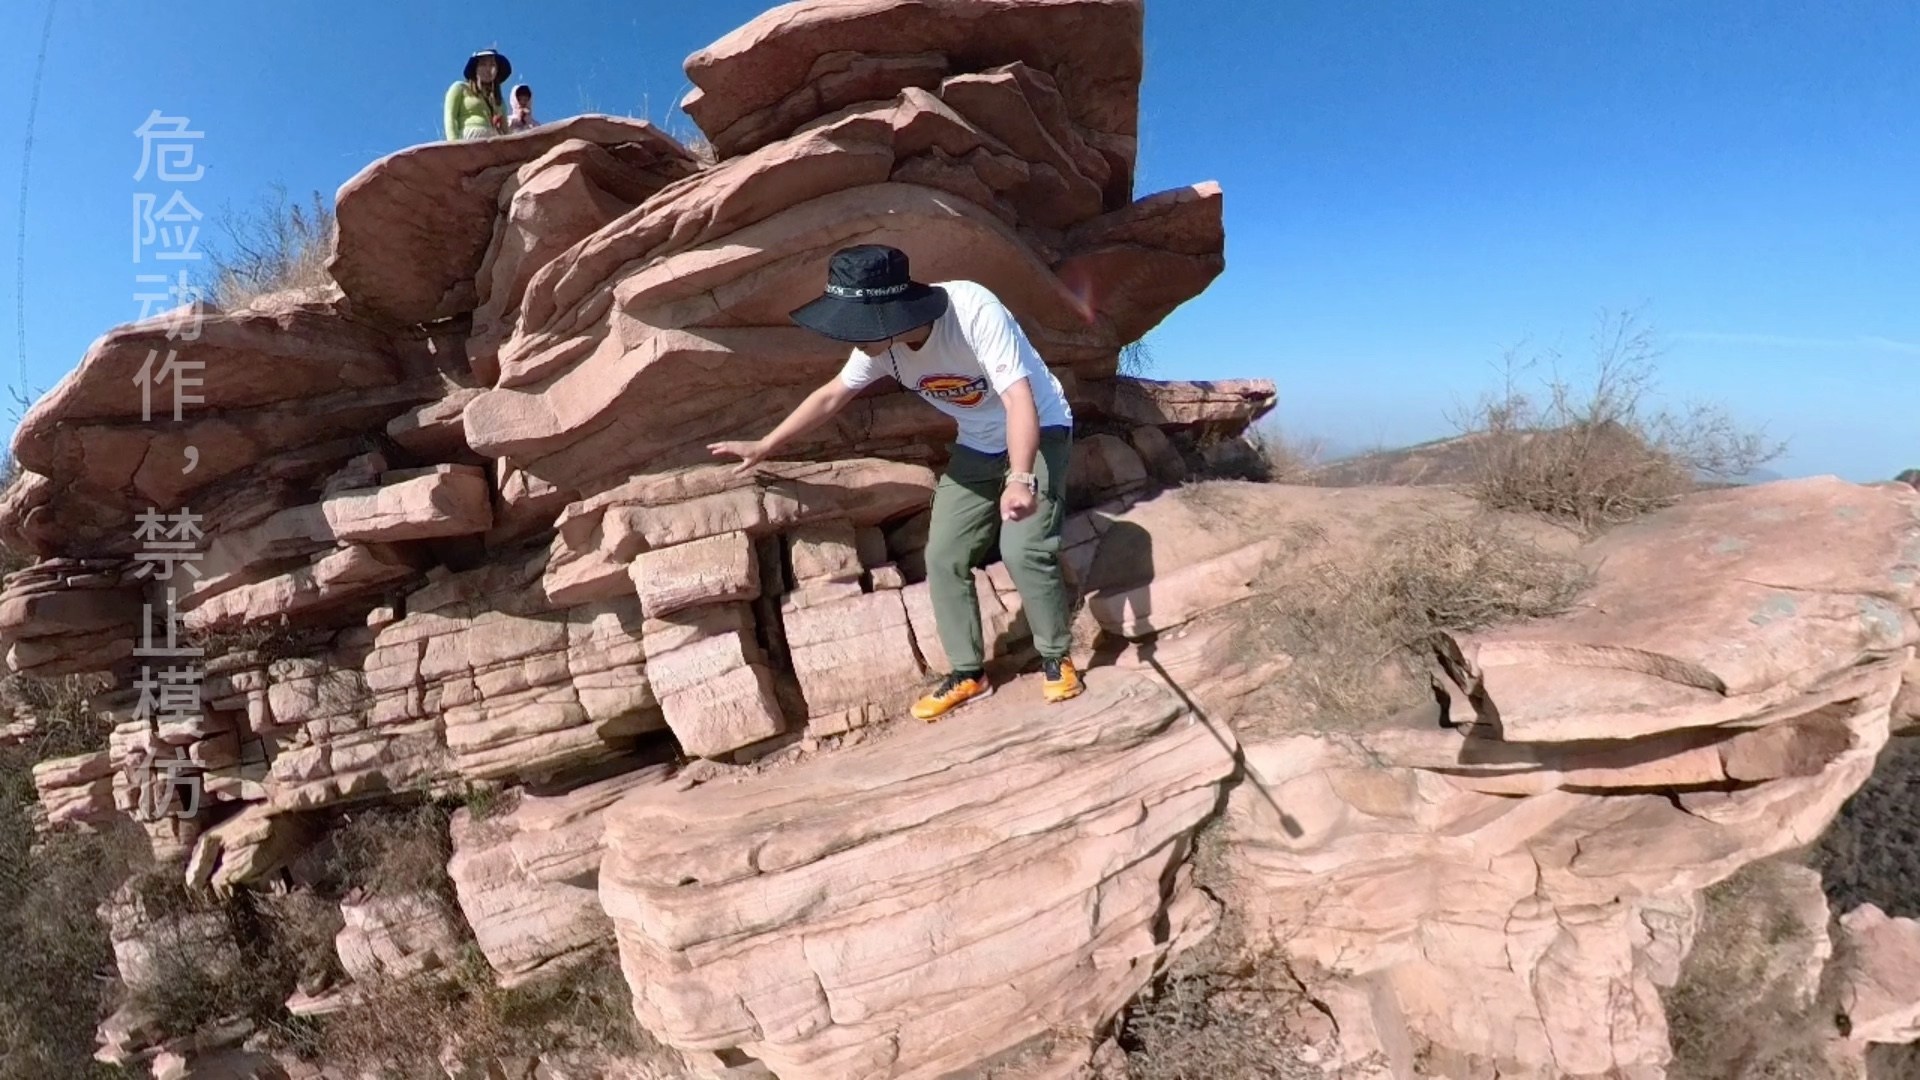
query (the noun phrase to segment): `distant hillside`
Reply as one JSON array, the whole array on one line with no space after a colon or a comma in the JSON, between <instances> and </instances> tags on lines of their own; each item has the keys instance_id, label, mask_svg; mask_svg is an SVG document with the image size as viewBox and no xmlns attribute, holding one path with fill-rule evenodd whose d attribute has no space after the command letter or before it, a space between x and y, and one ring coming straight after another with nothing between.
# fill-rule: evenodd
<instances>
[{"instance_id":1,"label":"distant hillside","mask_svg":"<svg viewBox=\"0 0 1920 1080\"><path fill-rule=\"evenodd\" d=\"M1476 433L1430 441L1402 448L1370 451L1336 459L1311 470L1310 481L1320 486L1339 487L1374 486L1446 486L1472 483L1475 479L1475 463L1486 440L1500 436ZM1743 486L1783 480L1786 475L1763 467L1750 472L1729 483L1701 475L1698 479L1703 487Z\"/></svg>"},{"instance_id":2,"label":"distant hillside","mask_svg":"<svg viewBox=\"0 0 1920 1080\"><path fill-rule=\"evenodd\" d=\"M1386 486L1440 486L1469 483L1474 477L1475 447L1490 436L1473 434L1437 440L1396 449L1376 450L1339 459L1317 467L1309 474L1313 483L1329 487Z\"/></svg>"}]
</instances>

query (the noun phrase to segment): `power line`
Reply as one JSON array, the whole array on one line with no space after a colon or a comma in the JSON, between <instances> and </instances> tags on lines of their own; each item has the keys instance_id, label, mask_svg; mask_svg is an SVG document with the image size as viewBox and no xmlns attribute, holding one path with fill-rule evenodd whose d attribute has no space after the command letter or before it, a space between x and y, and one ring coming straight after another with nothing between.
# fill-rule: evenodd
<instances>
[{"instance_id":1,"label":"power line","mask_svg":"<svg viewBox=\"0 0 1920 1080\"><path fill-rule=\"evenodd\" d=\"M25 139L22 154L21 180L18 207L18 225L16 241L16 326L18 338L18 393L23 399L27 394L27 346L25 322L25 250L27 231L27 200L35 121L57 4L57 0L49 0L40 43L25 124Z\"/></svg>"}]
</instances>

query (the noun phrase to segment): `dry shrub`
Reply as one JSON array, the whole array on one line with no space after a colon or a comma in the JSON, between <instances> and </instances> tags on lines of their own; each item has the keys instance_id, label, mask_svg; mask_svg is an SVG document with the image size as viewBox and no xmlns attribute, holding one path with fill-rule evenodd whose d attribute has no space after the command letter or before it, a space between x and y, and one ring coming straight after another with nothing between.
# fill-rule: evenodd
<instances>
[{"instance_id":1,"label":"dry shrub","mask_svg":"<svg viewBox=\"0 0 1920 1080\"><path fill-rule=\"evenodd\" d=\"M1515 350L1505 357L1502 391L1483 400L1455 424L1470 436L1475 488L1491 508L1539 512L1576 521L1588 529L1618 523L1669 505L1705 482L1734 483L1783 453L1786 447L1742 426L1720 407L1695 404L1675 412L1653 406L1658 350L1654 335L1631 314L1602 315L1594 337L1591 370L1581 389L1559 374L1559 357L1549 352L1543 398L1521 390L1520 374L1540 364L1541 356L1522 361Z\"/></svg>"},{"instance_id":2,"label":"dry shrub","mask_svg":"<svg viewBox=\"0 0 1920 1080\"><path fill-rule=\"evenodd\" d=\"M1325 455L1325 447L1321 440L1288 437L1276 424L1260 424L1249 430L1244 437L1258 454L1265 467L1262 479L1268 482L1288 484L1311 483L1313 471L1320 466Z\"/></svg>"},{"instance_id":3,"label":"dry shrub","mask_svg":"<svg viewBox=\"0 0 1920 1080\"><path fill-rule=\"evenodd\" d=\"M1240 435L1208 437L1197 444L1189 464L1197 479L1239 480L1262 483L1309 484L1324 455L1321 441L1288 437L1275 424L1256 425Z\"/></svg>"},{"instance_id":4,"label":"dry shrub","mask_svg":"<svg viewBox=\"0 0 1920 1080\"><path fill-rule=\"evenodd\" d=\"M1129 1007L1116 1036L1126 1054L1128 1080L1325 1080L1326 1073L1300 1060L1301 1040L1291 1033L1299 1017L1315 1008L1282 957L1271 949L1250 949L1239 919L1228 909L1211 936L1173 962L1166 974ZM1195 840L1195 878L1214 889L1225 889L1223 818L1215 817Z\"/></svg>"},{"instance_id":5,"label":"dry shrub","mask_svg":"<svg viewBox=\"0 0 1920 1080\"><path fill-rule=\"evenodd\" d=\"M25 748L30 763L93 752L105 748L113 724L92 706L92 698L114 686L111 676L89 673L58 676L8 675L0 679L0 719L30 720L34 728Z\"/></svg>"},{"instance_id":6,"label":"dry shrub","mask_svg":"<svg viewBox=\"0 0 1920 1080\"><path fill-rule=\"evenodd\" d=\"M141 907L157 919L142 931L142 940L152 949L159 966L154 985L134 995L134 1003L150 1012L160 1030L173 1037L192 1036L241 1019L263 1028L282 1021L284 1002L293 987L292 955L275 940L269 912L254 893L243 889L224 896L186 890L178 867L164 866L138 876L127 884L130 891L139 894Z\"/></svg>"},{"instance_id":7,"label":"dry shrub","mask_svg":"<svg viewBox=\"0 0 1920 1080\"><path fill-rule=\"evenodd\" d=\"M1300 989L1284 977L1284 970L1277 962L1248 962L1219 970L1183 969L1130 1011L1119 1042L1127 1053L1129 1080L1323 1080L1327 1074L1299 1059L1299 1043L1288 1034L1287 1015L1310 1007Z\"/></svg>"},{"instance_id":8,"label":"dry shrub","mask_svg":"<svg viewBox=\"0 0 1920 1080\"><path fill-rule=\"evenodd\" d=\"M78 675L50 678L15 675L0 679L0 714L34 721L32 733L23 744L0 748L0 941L6 949L0 968L0 1080L107 1076L113 1073L92 1061L94 1033L112 992L113 957L106 929L95 911L129 873L140 850L123 831L40 834L36 829L40 806L30 771L37 762L93 751L104 746L111 724L92 709L90 698L109 683L102 676Z\"/></svg>"},{"instance_id":9,"label":"dry shrub","mask_svg":"<svg viewBox=\"0 0 1920 1080\"><path fill-rule=\"evenodd\" d=\"M1678 984L1663 994L1674 1053L1672 1075L1690 1080L1841 1080L1851 1074L1828 1059L1832 1039L1838 1035L1834 1022L1838 977L1845 969L1846 957L1837 954L1826 966L1819 991L1809 1000L1799 999L1784 973L1813 951L1815 934L1827 928L1806 926L1783 889L1785 863L1769 859L1750 865L1702 894L1702 918Z\"/></svg>"},{"instance_id":10,"label":"dry shrub","mask_svg":"<svg viewBox=\"0 0 1920 1080\"><path fill-rule=\"evenodd\" d=\"M1356 568L1320 561L1311 565L1303 581L1289 581L1258 600L1240 647L1250 657L1291 656L1294 663L1260 695L1302 705L1317 725L1338 727L1380 718L1420 702L1424 671L1440 634L1476 631L1498 624L1555 615L1569 610L1592 582L1592 572L1577 560L1545 550L1488 516L1460 519L1438 517L1393 531L1376 542L1376 560ZM1287 711L1250 702L1248 716L1279 715Z\"/></svg>"},{"instance_id":11,"label":"dry shrub","mask_svg":"<svg viewBox=\"0 0 1920 1080\"><path fill-rule=\"evenodd\" d=\"M460 804L469 812L473 821L482 822L510 814L521 805L522 788L486 783L468 783L459 795Z\"/></svg>"},{"instance_id":12,"label":"dry shrub","mask_svg":"<svg viewBox=\"0 0 1920 1080\"><path fill-rule=\"evenodd\" d=\"M438 1063L443 1047L454 1046L461 1060L473 1062L579 1051L623 1055L659 1050L634 1020L629 989L611 951L591 958L562 975L512 989L500 989L482 955L470 947L453 971L364 987L360 1005L319 1019L300 1051L333 1067L400 1079L443 1074Z\"/></svg>"},{"instance_id":13,"label":"dry shrub","mask_svg":"<svg viewBox=\"0 0 1920 1080\"><path fill-rule=\"evenodd\" d=\"M1145 377L1153 371L1158 364L1150 345L1143 339L1124 346L1119 352L1118 370L1121 375L1137 378Z\"/></svg>"},{"instance_id":14,"label":"dry shrub","mask_svg":"<svg viewBox=\"0 0 1920 1080\"><path fill-rule=\"evenodd\" d=\"M0 579L31 566L38 560L31 552L18 551L11 547L0 545ZM25 474L25 470L9 451L0 460L0 499L4 499ZM21 387L12 387L11 393L14 400L12 418L16 427L33 402Z\"/></svg>"},{"instance_id":15,"label":"dry shrub","mask_svg":"<svg viewBox=\"0 0 1920 1080\"><path fill-rule=\"evenodd\" d=\"M186 634L187 643L202 650L202 663L234 653L252 653L262 663L308 656L318 644L310 634L295 630L284 614L278 623L252 624L221 630L193 630Z\"/></svg>"},{"instance_id":16,"label":"dry shrub","mask_svg":"<svg viewBox=\"0 0 1920 1080\"><path fill-rule=\"evenodd\" d=\"M295 987L317 994L346 980L335 946L335 937L344 925L339 903L334 899L303 890L256 895L255 902L276 955L275 969L290 977Z\"/></svg>"},{"instance_id":17,"label":"dry shrub","mask_svg":"<svg viewBox=\"0 0 1920 1080\"><path fill-rule=\"evenodd\" d=\"M0 942L5 944L5 962L0 964L0 1080L45 1080L51 1076L83 1080L120 1074L92 1061L96 1024L105 1014L112 992L113 957L107 931L94 912L127 874L135 851L121 832L37 835L33 826L37 799L29 771L36 759L33 747L0 747Z\"/></svg>"},{"instance_id":18,"label":"dry shrub","mask_svg":"<svg viewBox=\"0 0 1920 1080\"><path fill-rule=\"evenodd\" d=\"M369 1076L408 1078L444 1074L438 1063L443 1049L454 1046L461 1061L474 1062L575 1051L626 1054L656 1048L639 1029L632 1012L630 991L611 952L588 959L563 974L511 989L500 988L482 953L469 940L451 969L353 986L359 1000L347 1010L280 1028L281 1040L305 1058ZM451 853L448 810L438 803L426 802L410 808L378 807L350 814L333 834L327 877L373 894L432 896L447 906L463 927L447 866ZM481 788L468 791L491 813L509 808L512 797ZM322 983L337 976L337 967L316 971L311 957L302 979ZM316 931L308 948L331 950L330 937L323 946Z\"/></svg>"},{"instance_id":19,"label":"dry shrub","mask_svg":"<svg viewBox=\"0 0 1920 1080\"><path fill-rule=\"evenodd\" d=\"M452 855L449 811L434 802L425 802L412 807L381 806L350 812L332 838L333 852L328 865L329 875L375 895L424 895L438 898L457 912L457 904L447 867Z\"/></svg>"},{"instance_id":20,"label":"dry shrub","mask_svg":"<svg viewBox=\"0 0 1920 1080\"><path fill-rule=\"evenodd\" d=\"M335 285L325 265L332 251L336 226L332 205L319 191L313 192L307 205L289 201L285 187L274 185L269 196L248 212L225 209L216 223L222 238L208 247L210 283L205 297L220 309L241 308L260 296L296 290L330 292Z\"/></svg>"},{"instance_id":21,"label":"dry shrub","mask_svg":"<svg viewBox=\"0 0 1920 1080\"><path fill-rule=\"evenodd\" d=\"M337 901L304 892L268 893L242 888L223 894L187 889L178 866L154 867L131 877L123 887L153 922L140 933L160 964L155 985L132 996L132 1003L146 1011L169 1038L216 1035L236 1022L279 1036L282 1042L297 1042L306 1024L285 1012L285 1001L300 987L323 989L343 980L333 940L341 924Z\"/></svg>"},{"instance_id":22,"label":"dry shrub","mask_svg":"<svg viewBox=\"0 0 1920 1080\"><path fill-rule=\"evenodd\" d=\"M277 1035L281 1043L309 1050L318 1036L315 1022L290 1017L283 1004L298 989L321 991L344 980L333 941L340 925L337 892L352 888L374 895L423 894L458 912L446 865L451 853L446 811L433 803L409 807L376 807L349 813L334 834L325 870L332 886L320 894L300 892L271 895L244 888L223 896L186 891L177 868L154 872L127 883L147 910L187 917L157 923L149 935L163 961L160 983L138 999L171 1037L208 1031L238 1017ZM378 1004L392 1019L374 1019L367 1023L399 1023L413 1005L403 997L432 998L434 991L423 983ZM207 934L208 916L216 916L223 933Z\"/></svg>"}]
</instances>

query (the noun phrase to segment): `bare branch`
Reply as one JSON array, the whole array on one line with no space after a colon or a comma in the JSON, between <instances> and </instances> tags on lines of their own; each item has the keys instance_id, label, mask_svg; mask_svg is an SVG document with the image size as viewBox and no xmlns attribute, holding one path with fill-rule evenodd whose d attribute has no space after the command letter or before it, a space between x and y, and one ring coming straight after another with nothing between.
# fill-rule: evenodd
<instances>
[{"instance_id":1,"label":"bare branch","mask_svg":"<svg viewBox=\"0 0 1920 1080\"><path fill-rule=\"evenodd\" d=\"M334 243L335 225L332 207L320 192L314 191L306 205L290 201L283 185L273 185L269 195L248 212L226 207L214 223L221 239L209 248L210 272L205 288L208 299L219 308L241 307L260 296L292 290L329 289L334 285L325 265Z\"/></svg>"},{"instance_id":2,"label":"bare branch","mask_svg":"<svg viewBox=\"0 0 1920 1080\"><path fill-rule=\"evenodd\" d=\"M1576 520L1589 529L1623 521L1667 505L1706 482L1735 482L1785 452L1785 445L1740 425L1721 407L1689 403L1677 412L1654 406L1657 366L1662 353L1656 334L1631 311L1600 314L1591 339L1592 353L1586 373L1577 383L1561 371L1560 356L1549 351L1523 359L1518 349L1503 357L1501 388L1454 422L1472 441L1477 488L1482 499L1495 508L1535 511ZM1518 375L1544 363L1549 370L1538 401L1521 390Z\"/></svg>"}]
</instances>

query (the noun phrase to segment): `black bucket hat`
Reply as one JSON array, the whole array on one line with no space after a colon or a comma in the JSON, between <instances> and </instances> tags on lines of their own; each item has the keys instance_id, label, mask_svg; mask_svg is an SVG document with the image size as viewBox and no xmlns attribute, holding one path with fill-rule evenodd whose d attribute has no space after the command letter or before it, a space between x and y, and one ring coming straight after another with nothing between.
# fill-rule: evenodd
<instances>
[{"instance_id":1,"label":"black bucket hat","mask_svg":"<svg viewBox=\"0 0 1920 1080\"><path fill-rule=\"evenodd\" d=\"M498 69L496 75L495 86L502 84L511 76L512 65L506 56L492 49L487 49L474 53L465 64L464 77L468 82L474 79L478 63L482 58L491 57L496 61Z\"/></svg>"},{"instance_id":2,"label":"black bucket hat","mask_svg":"<svg viewBox=\"0 0 1920 1080\"><path fill-rule=\"evenodd\" d=\"M934 322L947 312L949 301L944 289L912 281L906 253L891 247L872 245L841 249L830 258L826 294L792 312L790 317L799 325L836 340L854 343L883 341Z\"/></svg>"}]
</instances>

